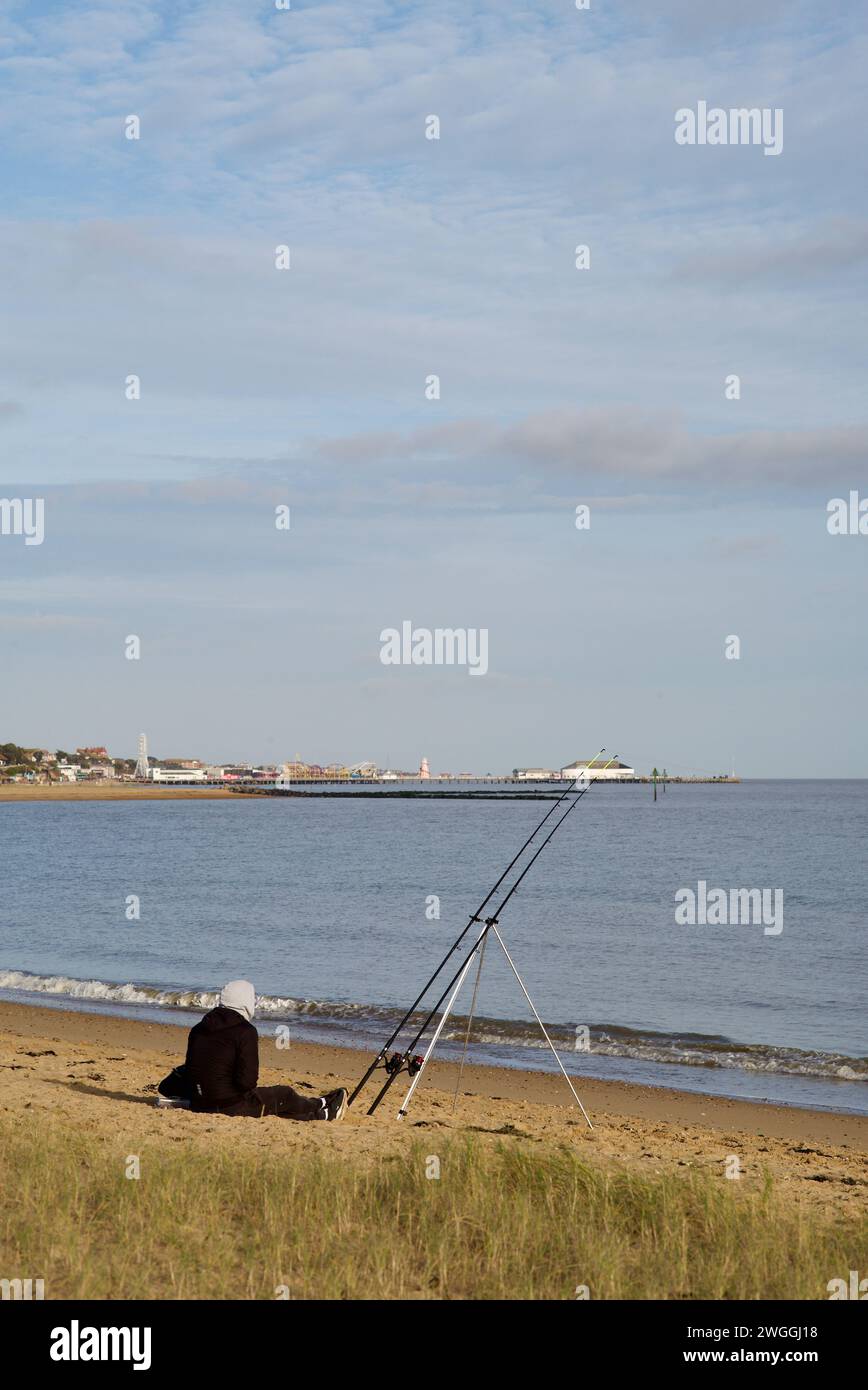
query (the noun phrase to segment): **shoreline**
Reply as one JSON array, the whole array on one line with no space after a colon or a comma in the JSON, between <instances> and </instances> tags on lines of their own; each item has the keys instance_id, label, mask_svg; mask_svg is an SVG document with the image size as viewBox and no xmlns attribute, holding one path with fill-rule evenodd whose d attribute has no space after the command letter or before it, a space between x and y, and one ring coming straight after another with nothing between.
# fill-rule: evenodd
<instances>
[{"instance_id":1,"label":"shoreline","mask_svg":"<svg viewBox=\"0 0 868 1390\"><path fill-rule=\"evenodd\" d=\"M868 1154L868 1116L753 1100L743 1100L626 1081L573 1076L573 1080L592 1122L617 1118L625 1121L680 1126L699 1126L710 1131L738 1131L759 1138L786 1142L795 1140L851 1148ZM85 1047L132 1051L152 1056L159 1074L151 1077L154 1084L183 1057L185 1024L132 1019L119 1015L0 1000L0 1043L28 1039L48 1040L76 1048ZM468 1097L487 1105L558 1107L569 1124L583 1123L561 1074L468 1062L464 1069L461 1107ZM291 1076L337 1078L351 1089L372 1060L370 1051L333 1044L294 1041L282 1052L268 1035L259 1034L262 1069L277 1073L276 1080L285 1083ZM447 1098L451 1108L459 1066L455 1061L433 1060L413 1104L432 1094ZM373 1119L393 1118L408 1083L403 1076ZM360 1116L386 1076L378 1071L352 1111ZM0 1104L3 1099L5 1077L0 1076Z\"/></svg>"},{"instance_id":2,"label":"shoreline","mask_svg":"<svg viewBox=\"0 0 868 1390\"><path fill-rule=\"evenodd\" d=\"M817 1095L804 1083L790 1095L779 1083L787 1073L751 1071L751 1086L736 1086L727 1076L744 1078L742 1072L722 1066L657 1065L639 1059L634 1067L580 1069L569 1074L575 1084L635 1088L641 1095L647 1092L690 1097L698 1102L729 1101L740 1104L837 1116L850 1116L868 1122L866 1081L841 1080L842 1097L838 1097L833 1077L815 1076ZM31 1008L41 1012L95 1017L136 1026L153 1025L167 1030L167 1036L188 1031L213 1004L204 999L174 1005L168 1000L152 1002L28 990L26 986L9 983L0 990L0 1007ZM317 1025L304 1013L277 1015L258 1013L255 1022L263 1043L273 1041L279 1024L293 1031L295 1048L346 1055L351 1071L353 1058L368 1064L383 1040L379 1030L341 1035L342 1030ZM559 1072L547 1064L551 1054L544 1049L514 1048L511 1056L491 1055L483 1045L471 1048L464 1061L494 1076L514 1074L558 1080ZM455 1046L438 1048L436 1063L459 1070ZM571 1056L562 1040L558 1046L559 1055ZM383 1020L383 1030L391 1026L389 1020Z\"/></svg>"}]
</instances>

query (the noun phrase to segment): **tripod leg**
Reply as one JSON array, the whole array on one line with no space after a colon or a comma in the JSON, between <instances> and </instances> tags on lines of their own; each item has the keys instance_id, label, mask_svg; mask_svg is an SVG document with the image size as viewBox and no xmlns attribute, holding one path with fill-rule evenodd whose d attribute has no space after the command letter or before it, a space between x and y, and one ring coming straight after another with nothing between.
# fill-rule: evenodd
<instances>
[{"instance_id":1,"label":"tripod leg","mask_svg":"<svg viewBox=\"0 0 868 1390\"><path fill-rule=\"evenodd\" d=\"M396 1118L401 1119L405 1117L410 1101L421 1078L447 1020L455 1004L458 995L481 944L483 944L487 933L483 933L476 945L470 954L460 974L454 989L428 1046L419 1070L415 1075L402 1105Z\"/></svg>"},{"instance_id":2,"label":"tripod leg","mask_svg":"<svg viewBox=\"0 0 868 1390\"><path fill-rule=\"evenodd\" d=\"M576 1102L588 1124L589 1128L594 1128L568 1074L565 1070L559 1056L539 1015L499 932L497 926L493 924L492 928L503 950L507 960L515 976L543 1034L571 1091Z\"/></svg>"}]
</instances>

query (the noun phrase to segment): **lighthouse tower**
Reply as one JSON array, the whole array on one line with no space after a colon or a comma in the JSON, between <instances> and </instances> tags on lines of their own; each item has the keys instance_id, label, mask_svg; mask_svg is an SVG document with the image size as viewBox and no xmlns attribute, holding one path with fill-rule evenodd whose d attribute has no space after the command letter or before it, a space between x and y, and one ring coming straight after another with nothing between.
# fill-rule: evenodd
<instances>
[{"instance_id":1,"label":"lighthouse tower","mask_svg":"<svg viewBox=\"0 0 868 1390\"><path fill-rule=\"evenodd\" d=\"M429 766L427 758L423 757L421 761L419 772L419 776L421 780L426 780L430 779L430 775Z\"/></svg>"}]
</instances>

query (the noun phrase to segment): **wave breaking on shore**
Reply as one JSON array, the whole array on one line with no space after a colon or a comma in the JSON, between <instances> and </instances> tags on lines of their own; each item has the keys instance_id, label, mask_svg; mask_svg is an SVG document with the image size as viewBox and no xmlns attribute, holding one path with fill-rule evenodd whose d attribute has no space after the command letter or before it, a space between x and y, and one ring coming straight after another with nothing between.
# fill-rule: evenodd
<instances>
[{"instance_id":1,"label":"wave breaking on shore","mask_svg":"<svg viewBox=\"0 0 868 1390\"><path fill-rule=\"evenodd\" d=\"M689 1033L677 1034L638 1030L603 1022L588 1026L587 1046L582 1045L576 1024L546 1024L553 1041L563 1052L637 1060L650 1063L792 1075L853 1082L868 1081L868 1058L764 1044L738 1043L724 1037ZM207 1012L219 1002L218 989L171 989L141 984L77 979L63 975L43 976L13 969L0 969L0 991L44 995L90 1003L185 1012ZM258 995L257 1016L260 1022L289 1023L301 1017L324 1024L395 1027L402 1016L400 1009L370 1004ZM547 1047L534 1023L519 1019L498 1019L479 1016L471 1024L470 1043L484 1051L485 1047L541 1049ZM442 1035L446 1042L464 1042L467 1018L455 1014ZM419 1014L415 1020L419 1026L425 1015Z\"/></svg>"}]
</instances>

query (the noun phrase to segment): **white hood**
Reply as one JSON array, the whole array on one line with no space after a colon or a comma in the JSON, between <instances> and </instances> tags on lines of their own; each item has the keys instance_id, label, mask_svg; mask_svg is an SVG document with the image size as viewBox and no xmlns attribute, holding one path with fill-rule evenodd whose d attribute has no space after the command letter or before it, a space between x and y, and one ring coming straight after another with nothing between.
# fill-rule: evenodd
<instances>
[{"instance_id":1,"label":"white hood","mask_svg":"<svg viewBox=\"0 0 868 1390\"><path fill-rule=\"evenodd\" d=\"M221 992L220 999L220 1006L239 1012L248 1022L252 1022L255 1011L255 993L253 985L249 981L237 980L227 983Z\"/></svg>"}]
</instances>

